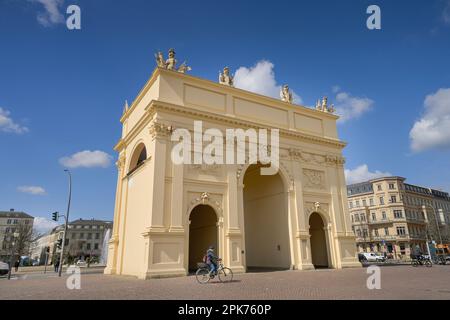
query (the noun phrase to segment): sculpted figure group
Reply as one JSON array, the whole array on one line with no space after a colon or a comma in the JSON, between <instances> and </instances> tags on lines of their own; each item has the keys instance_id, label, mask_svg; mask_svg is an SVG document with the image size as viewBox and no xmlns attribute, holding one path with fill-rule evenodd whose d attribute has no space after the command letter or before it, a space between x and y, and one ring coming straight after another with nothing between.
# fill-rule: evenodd
<instances>
[{"instance_id":1,"label":"sculpted figure group","mask_svg":"<svg viewBox=\"0 0 450 320\"><path fill-rule=\"evenodd\" d=\"M158 67L182 73L185 73L193 69L184 62L177 68L177 61L175 57L175 49L170 49L168 53L168 58L165 60L161 51L155 54L156 63ZM234 77L230 73L229 67L224 67L223 72L219 72L219 83L227 86L234 87ZM335 109L333 105L328 105L328 101L327 97L323 97L322 101L318 100L315 109L319 111L330 113L334 113ZM293 102L293 95L289 88L288 84L281 86L280 95L280 99L284 102L292 104Z\"/></svg>"}]
</instances>

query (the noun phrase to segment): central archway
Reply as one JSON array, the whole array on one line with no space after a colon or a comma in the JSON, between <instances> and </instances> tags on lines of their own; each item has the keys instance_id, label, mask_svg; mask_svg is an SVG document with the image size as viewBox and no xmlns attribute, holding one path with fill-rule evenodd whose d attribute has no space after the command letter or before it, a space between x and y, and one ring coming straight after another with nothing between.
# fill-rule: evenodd
<instances>
[{"instance_id":1,"label":"central archway","mask_svg":"<svg viewBox=\"0 0 450 320\"><path fill-rule=\"evenodd\" d=\"M189 229L189 271L195 271L197 268L197 263L202 261L202 259L208 248L211 245L215 246L216 250L216 254L218 254L218 245L217 222L217 215L213 208L207 205L198 205L191 211Z\"/></svg>"},{"instance_id":2,"label":"central archway","mask_svg":"<svg viewBox=\"0 0 450 320\"><path fill-rule=\"evenodd\" d=\"M325 228L323 220L321 216L316 212L311 214L309 221L310 229L310 239L311 247L312 263L315 268L329 268L328 257L326 237L324 228Z\"/></svg>"},{"instance_id":3,"label":"central archway","mask_svg":"<svg viewBox=\"0 0 450 320\"><path fill-rule=\"evenodd\" d=\"M280 174L264 176L260 174L261 165L252 165L246 170L244 178L244 192L243 196L244 204L245 251L246 264L247 270L262 269L290 269L291 263L289 233L288 204L288 200L283 181Z\"/></svg>"}]
</instances>

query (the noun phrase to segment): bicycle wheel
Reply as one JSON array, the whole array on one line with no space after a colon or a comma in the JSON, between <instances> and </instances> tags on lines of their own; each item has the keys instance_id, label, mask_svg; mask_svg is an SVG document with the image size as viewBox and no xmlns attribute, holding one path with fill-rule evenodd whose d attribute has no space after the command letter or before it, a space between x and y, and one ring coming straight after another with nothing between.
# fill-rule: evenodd
<instances>
[{"instance_id":1,"label":"bicycle wheel","mask_svg":"<svg viewBox=\"0 0 450 320\"><path fill-rule=\"evenodd\" d=\"M411 263L413 267L417 267L419 264L420 263L416 260L412 260Z\"/></svg>"},{"instance_id":2,"label":"bicycle wheel","mask_svg":"<svg viewBox=\"0 0 450 320\"><path fill-rule=\"evenodd\" d=\"M196 278L199 283L202 284L208 283L210 279L209 272L209 270L205 268L199 268L196 273Z\"/></svg>"},{"instance_id":3,"label":"bicycle wheel","mask_svg":"<svg viewBox=\"0 0 450 320\"><path fill-rule=\"evenodd\" d=\"M432 267L432 262L429 260L425 260L424 263L426 267Z\"/></svg>"},{"instance_id":4,"label":"bicycle wheel","mask_svg":"<svg viewBox=\"0 0 450 320\"><path fill-rule=\"evenodd\" d=\"M233 278L233 273L231 269L225 267L225 268L220 269L218 273L219 280L222 282L231 282Z\"/></svg>"}]
</instances>

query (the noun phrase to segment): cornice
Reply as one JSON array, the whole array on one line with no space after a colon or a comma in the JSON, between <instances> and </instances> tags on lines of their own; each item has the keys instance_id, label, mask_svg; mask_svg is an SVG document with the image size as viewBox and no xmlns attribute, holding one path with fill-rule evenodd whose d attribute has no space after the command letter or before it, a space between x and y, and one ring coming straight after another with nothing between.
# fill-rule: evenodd
<instances>
[{"instance_id":1,"label":"cornice","mask_svg":"<svg viewBox=\"0 0 450 320\"><path fill-rule=\"evenodd\" d=\"M341 141L312 135L309 134L291 130L269 126L264 126L255 122L246 120L239 119L235 117L226 115L221 115L207 111L202 111L187 107L170 103L168 103L156 100L152 100L145 109L148 113L152 114L160 110L180 114L184 114L193 117L197 120L203 119L218 122L222 124L230 124L236 127L244 128L265 129L263 128L279 129L280 136L288 137L302 140L307 142L320 144L335 148L343 149L347 144Z\"/></svg>"}]
</instances>

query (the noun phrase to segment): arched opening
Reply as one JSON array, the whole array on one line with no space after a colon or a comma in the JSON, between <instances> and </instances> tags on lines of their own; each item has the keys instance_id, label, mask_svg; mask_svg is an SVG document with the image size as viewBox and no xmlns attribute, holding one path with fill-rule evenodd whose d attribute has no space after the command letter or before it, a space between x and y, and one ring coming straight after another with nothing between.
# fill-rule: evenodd
<instances>
[{"instance_id":1,"label":"arched opening","mask_svg":"<svg viewBox=\"0 0 450 320\"><path fill-rule=\"evenodd\" d=\"M310 239L311 247L312 263L315 268L328 268L328 257L326 237L324 227L324 223L322 217L317 213L315 212L311 214L309 221L310 228L309 232L311 237Z\"/></svg>"},{"instance_id":2,"label":"arched opening","mask_svg":"<svg viewBox=\"0 0 450 320\"><path fill-rule=\"evenodd\" d=\"M219 255L218 248L217 225L217 216L213 208L207 205L198 205L192 210L190 215L189 236L189 271L195 271L197 268L197 263L201 261L209 246L212 245L216 248L216 254Z\"/></svg>"},{"instance_id":3,"label":"arched opening","mask_svg":"<svg viewBox=\"0 0 450 320\"><path fill-rule=\"evenodd\" d=\"M261 165L251 165L247 170L244 177L244 192L243 196L244 202L245 251L245 255L247 270L264 269L290 269L291 263L289 233L288 204L287 196L282 179L279 173L275 175L261 175L260 172Z\"/></svg>"},{"instance_id":4,"label":"arched opening","mask_svg":"<svg viewBox=\"0 0 450 320\"><path fill-rule=\"evenodd\" d=\"M141 142L136 148L131 158L128 175L129 174L133 172L143 164L147 159L147 153L145 145Z\"/></svg>"}]
</instances>

